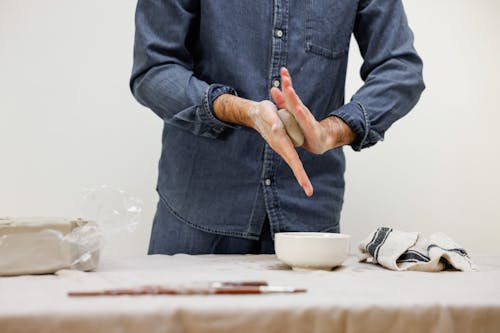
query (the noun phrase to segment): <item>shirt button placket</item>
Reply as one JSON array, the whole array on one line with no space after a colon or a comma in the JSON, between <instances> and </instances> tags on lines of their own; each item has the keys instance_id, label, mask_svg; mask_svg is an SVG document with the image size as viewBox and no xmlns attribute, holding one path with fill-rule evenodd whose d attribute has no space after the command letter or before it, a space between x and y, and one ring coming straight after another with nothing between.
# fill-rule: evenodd
<instances>
[{"instance_id":1,"label":"shirt button placket","mask_svg":"<svg viewBox=\"0 0 500 333\"><path fill-rule=\"evenodd\" d=\"M273 26L270 32L272 44L271 57L271 63L269 82L271 87L281 88L280 73L280 68L286 64L287 51L287 35L289 30L288 21L288 10L289 2L281 0L273 0L274 9L273 14ZM279 202L278 197L278 192L276 186L276 174L278 166L280 163L280 157L267 145L265 152L265 170L263 180L265 201L266 201L267 212L271 221L271 225L274 232L279 231L279 226L281 222L281 213L277 204Z\"/></svg>"}]
</instances>

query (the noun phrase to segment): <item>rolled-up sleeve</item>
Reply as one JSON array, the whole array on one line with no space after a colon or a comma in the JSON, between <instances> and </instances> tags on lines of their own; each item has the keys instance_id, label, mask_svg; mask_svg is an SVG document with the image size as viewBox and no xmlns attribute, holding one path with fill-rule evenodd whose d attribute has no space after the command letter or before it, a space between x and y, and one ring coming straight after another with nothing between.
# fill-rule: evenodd
<instances>
[{"instance_id":1,"label":"rolled-up sleeve","mask_svg":"<svg viewBox=\"0 0 500 333\"><path fill-rule=\"evenodd\" d=\"M356 134L356 139L351 145L353 149L357 151L370 146L383 139L386 131L394 122L408 113L415 105L425 87L422 74L423 64L413 45L413 33L409 27L401 0L360 0L354 28L354 33L363 59L363 63L360 73L364 83L348 103L334 111L330 115L339 117L345 121Z\"/></svg>"},{"instance_id":2,"label":"rolled-up sleeve","mask_svg":"<svg viewBox=\"0 0 500 333\"><path fill-rule=\"evenodd\" d=\"M219 83L206 82L196 77L193 71L193 59L190 48L192 36L193 26L196 22L198 13L198 1L182 0L139 0L136 8L135 25L134 61L130 83L130 88L134 96L140 103L153 111L167 123L179 127L196 135L211 138L215 138L226 129L234 127L217 119L213 111L213 102L220 94L227 93L236 95L236 91L232 88Z\"/></svg>"}]
</instances>

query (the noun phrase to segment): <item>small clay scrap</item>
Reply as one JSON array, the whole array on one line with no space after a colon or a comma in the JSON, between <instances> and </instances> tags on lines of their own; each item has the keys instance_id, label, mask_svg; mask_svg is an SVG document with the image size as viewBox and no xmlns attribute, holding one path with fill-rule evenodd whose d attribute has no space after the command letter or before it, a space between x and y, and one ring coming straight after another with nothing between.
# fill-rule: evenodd
<instances>
[{"instance_id":1,"label":"small clay scrap","mask_svg":"<svg viewBox=\"0 0 500 333\"><path fill-rule=\"evenodd\" d=\"M297 147L303 146L304 140L304 136L294 116L290 112L285 109L279 109L278 114L284 125L287 133L291 139L293 144Z\"/></svg>"}]
</instances>

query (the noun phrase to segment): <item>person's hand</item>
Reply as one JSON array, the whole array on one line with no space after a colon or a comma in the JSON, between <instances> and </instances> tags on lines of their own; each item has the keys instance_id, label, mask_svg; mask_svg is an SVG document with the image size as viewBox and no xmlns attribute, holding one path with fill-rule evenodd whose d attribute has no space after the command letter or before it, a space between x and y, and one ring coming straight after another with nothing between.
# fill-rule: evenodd
<instances>
[{"instance_id":1,"label":"person's hand","mask_svg":"<svg viewBox=\"0 0 500 333\"><path fill-rule=\"evenodd\" d=\"M291 168L299 184L304 190L307 196L312 196L313 192L313 188L308 176L305 171L302 163L289 136L286 131L283 123L278 114L278 110L272 102L266 100L261 102L257 102L251 105L248 111L248 115L251 120L252 126L266 141L273 150L278 153Z\"/></svg>"},{"instance_id":2,"label":"person's hand","mask_svg":"<svg viewBox=\"0 0 500 333\"><path fill-rule=\"evenodd\" d=\"M274 87L270 90L273 99L279 108L286 109L294 116L304 136L305 140L302 146L305 149L316 154L322 154L326 151L336 147L351 143L355 138L355 134L346 123L343 122L340 118L332 116L318 122L308 108L302 102L296 93L292 85L292 79L287 69L283 67L280 71L281 76L282 90Z\"/></svg>"}]
</instances>

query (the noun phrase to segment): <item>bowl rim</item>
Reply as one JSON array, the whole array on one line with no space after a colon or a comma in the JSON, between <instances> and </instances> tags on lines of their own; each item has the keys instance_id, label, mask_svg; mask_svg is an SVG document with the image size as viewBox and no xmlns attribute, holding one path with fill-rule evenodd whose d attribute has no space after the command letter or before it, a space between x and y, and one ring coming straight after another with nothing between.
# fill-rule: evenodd
<instances>
[{"instance_id":1,"label":"bowl rim","mask_svg":"<svg viewBox=\"0 0 500 333\"><path fill-rule=\"evenodd\" d=\"M280 232L275 234L276 239L277 238L304 239L350 239L351 235L339 233L327 232Z\"/></svg>"}]
</instances>

